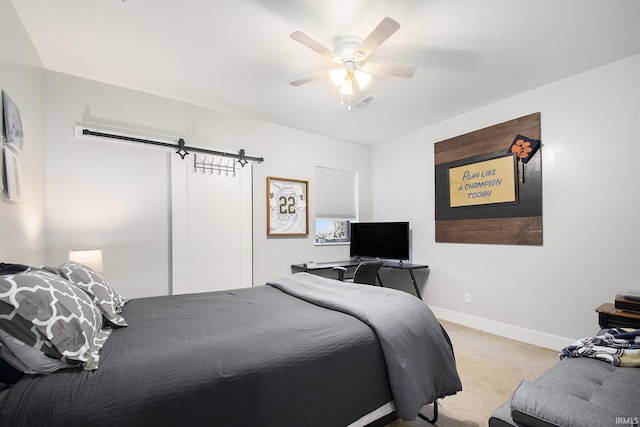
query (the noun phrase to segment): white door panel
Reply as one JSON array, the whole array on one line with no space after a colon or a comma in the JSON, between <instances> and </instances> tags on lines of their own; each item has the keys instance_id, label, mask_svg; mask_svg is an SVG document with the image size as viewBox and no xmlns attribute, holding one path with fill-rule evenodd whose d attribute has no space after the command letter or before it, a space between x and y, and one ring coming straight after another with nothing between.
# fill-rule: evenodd
<instances>
[{"instance_id":1,"label":"white door panel","mask_svg":"<svg viewBox=\"0 0 640 427\"><path fill-rule=\"evenodd\" d=\"M238 168L235 177L208 173L193 172L193 161L188 158L182 160L177 156L172 157L172 294L178 294L213 291L252 286L252 196L251 191L252 169L251 164Z\"/></svg>"}]
</instances>

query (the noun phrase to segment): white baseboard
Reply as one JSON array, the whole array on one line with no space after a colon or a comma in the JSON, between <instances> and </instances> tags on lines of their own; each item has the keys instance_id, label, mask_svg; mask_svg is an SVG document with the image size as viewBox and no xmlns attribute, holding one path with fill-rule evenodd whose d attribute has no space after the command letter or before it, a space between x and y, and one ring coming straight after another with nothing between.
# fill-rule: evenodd
<instances>
[{"instance_id":1,"label":"white baseboard","mask_svg":"<svg viewBox=\"0 0 640 427\"><path fill-rule=\"evenodd\" d=\"M573 344L576 340L544 333L499 322L449 310L436 307L429 306L437 318L447 321L483 331L511 339L558 351L569 345Z\"/></svg>"}]
</instances>

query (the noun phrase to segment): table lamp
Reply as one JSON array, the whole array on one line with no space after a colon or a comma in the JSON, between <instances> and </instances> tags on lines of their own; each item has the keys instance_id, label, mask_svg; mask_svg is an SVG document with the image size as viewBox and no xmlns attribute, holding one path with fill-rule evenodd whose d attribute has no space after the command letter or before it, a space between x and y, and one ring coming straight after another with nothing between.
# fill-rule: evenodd
<instances>
[{"instance_id":1,"label":"table lamp","mask_svg":"<svg viewBox=\"0 0 640 427\"><path fill-rule=\"evenodd\" d=\"M76 262L85 265L95 271L99 273L104 271L103 266L103 262L102 253L101 249L92 249L90 250L73 250L69 252L69 261Z\"/></svg>"}]
</instances>

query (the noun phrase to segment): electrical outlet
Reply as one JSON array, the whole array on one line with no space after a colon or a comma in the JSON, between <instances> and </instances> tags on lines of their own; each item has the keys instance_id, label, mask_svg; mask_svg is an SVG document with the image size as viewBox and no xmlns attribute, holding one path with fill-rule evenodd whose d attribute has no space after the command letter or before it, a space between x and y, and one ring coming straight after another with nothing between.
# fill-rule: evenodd
<instances>
[{"instance_id":1,"label":"electrical outlet","mask_svg":"<svg viewBox=\"0 0 640 427\"><path fill-rule=\"evenodd\" d=\"M469 293L465 293L464 296L464 302L468 304L472 303L471 302L471 294Z\"/></svg>"}]
</instances>

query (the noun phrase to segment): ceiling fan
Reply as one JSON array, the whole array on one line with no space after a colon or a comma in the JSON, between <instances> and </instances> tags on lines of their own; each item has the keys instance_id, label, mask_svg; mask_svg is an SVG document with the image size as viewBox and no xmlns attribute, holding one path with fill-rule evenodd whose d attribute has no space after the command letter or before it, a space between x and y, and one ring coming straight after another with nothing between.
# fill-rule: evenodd
<instances>
[{"instance_id":1,"label":"ceiling fan","mask_svg":"<svg viewBox=\"0 0 640 427\"><path fill-rule=\"evenodd\" d=\"M416 66L364 62L376 49L400 28L400 24L391 18L385 17L364 40L354 35L341 36L336 39L333 51L300 31L290 34L290 38L298 42L341 66L290 82L292 86L298 86L330 76L333 83L340 88L340 95L353 95L355 86L362 89L369 83L372 75L383 75L397 77L409 78L413 76L416 70Z\"/></svg>"}]
</instances>

